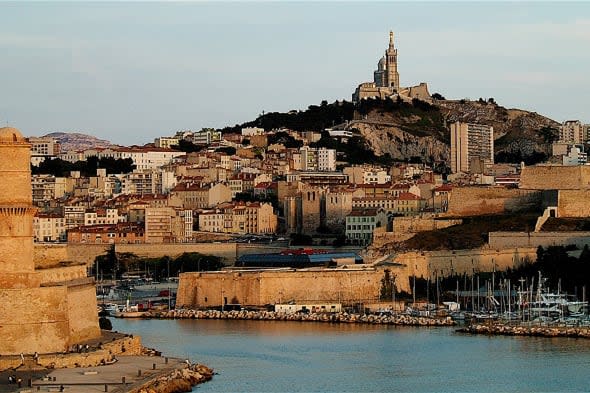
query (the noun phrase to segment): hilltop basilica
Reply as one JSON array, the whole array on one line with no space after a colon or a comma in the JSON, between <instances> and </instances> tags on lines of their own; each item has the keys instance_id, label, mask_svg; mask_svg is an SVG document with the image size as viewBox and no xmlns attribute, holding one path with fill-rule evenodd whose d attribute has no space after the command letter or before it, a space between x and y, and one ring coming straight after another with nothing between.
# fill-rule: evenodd
<instances>
[{"instance_id":1,"label":"hilltop basilica","mask_svg":"<svg viewBox=\"0 0 590 393\"><path fill-rule=\"evenodd\" d=\"M417 98L426 101L430 101L431 97L426 83L421 83L417 86L405 87L400 86L398 69L397 64L397 50L394 45L394 34L390 31L389 38L389 45L385 52L385 55L379 60L377 69L374 73L374 81L361 83L356 89L352 96L353 102L357 102L363 99L377 97L384 98L394 96L398 96L404 99L410 99Z\"/></svg>"}]
</instances>

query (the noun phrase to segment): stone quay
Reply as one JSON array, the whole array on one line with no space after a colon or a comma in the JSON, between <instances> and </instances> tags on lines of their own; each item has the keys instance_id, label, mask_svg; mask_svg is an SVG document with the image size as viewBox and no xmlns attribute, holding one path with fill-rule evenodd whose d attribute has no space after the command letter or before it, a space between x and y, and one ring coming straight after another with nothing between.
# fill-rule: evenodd
<instances>
[{"instance_id":1,"label":"stone quay","mask_svg":"<svg viewBox=\"0 0 590 393\"><path fill-rule=\"evenodd\" d=\"M590 327L547 326L529 326L496 324L473 324L457 329L457 332L471 334L501 335L510 336L525 336L550 337L590 338Z\"/></svg>"},{"instance_id":2,"label":"stone quay","mask_svg":"<svg viewBox=\"0 0 590 393\"><path fill-rule=\"evenodd\" d=\"M450 317L436 318L416 316L412 316L404 314L393 314L369 315L341 312L343 313L280 313L272 311L248 311L246 310L234 311L179 309L180 310L160 311L152 311L144 313L142 318L166 319L217 319L240 320L288 321L309 322L340 323L377 324L407 326L452 326L456 324Z\"/></svg>"}]
</instances>

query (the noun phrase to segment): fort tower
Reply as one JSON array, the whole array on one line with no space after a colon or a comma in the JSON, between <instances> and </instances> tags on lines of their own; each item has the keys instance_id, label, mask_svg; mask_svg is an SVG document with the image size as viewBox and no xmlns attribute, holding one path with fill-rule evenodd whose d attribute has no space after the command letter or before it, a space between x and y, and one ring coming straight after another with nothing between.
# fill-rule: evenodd
<instances>
[{"instance_id":1,"label":"fort tower","mask_svg":"<svg viewBox=\"0 0 590 393\"><path fill-rule=\"evenodd\" d=\"M93 279L88 277L84 263L66 262L49 265L45 263L42 269L36 270L33 251L33 217L36 211L32 204L32 193L30 167L30 144L16 128L5 127L0 129L0 355L7 355L62 352L73 344L100 336L96 306L96 293Z\"/></svg>"}]
</instances>

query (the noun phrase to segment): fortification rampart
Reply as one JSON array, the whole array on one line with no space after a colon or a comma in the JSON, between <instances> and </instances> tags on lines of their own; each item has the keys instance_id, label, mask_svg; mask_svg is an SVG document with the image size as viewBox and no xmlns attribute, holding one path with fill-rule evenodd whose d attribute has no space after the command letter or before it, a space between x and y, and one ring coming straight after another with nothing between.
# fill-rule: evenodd
<instances>
[{"instance_id":1,"label":"fortification rampart","mask_svg":"<svg viewBox=\"0 0 590 393\"><path fill-rule=\"evenodd\" d=\"M524 263L532 262L536 260L536 248L515 248L495 249L486 247L481 249L465 250L431 251L429 252L407 252L398 254L393 258L394 262L405 265L407 269L407 273L408 277L416 276L417 277L427 278L444 277L459 274L472 274L478 272L484 272L499 271L520 266Z\"/></svg>"},{"instance_id":2,"label":"fortification rampart","mask_svg":"<svg viewBox=\"0 0 590 393\"><path fill-rule=\"evenodd\" d=\"M86 265L77 265L73 266L67 266L56 268L52 268L38 269L37 272L40 275L42 284L45 285L53 283L62 283L70 280L74 280L78 279L82 277L86 277L87 273Z\"/></svg>"},{"instance_id":3,"label":"fortification rampart","mask_svg":"<svg viewBox=\"0 0 590 393\"><path fill-rule=\"evenodd\" d=\"M460 216L469 216L491 214L500 214L531 210L537 210L541 211L542 197L542 192L535 190L511 189L500 187L458 187L453 189L450 197L448 210L446 215L455 217Z\"/></svg>"},{"instance_id":4,"label":"fortification rampart","mask_svg":"<svg viewBox=\"0 0 590 393\"><path fill-rule=\"evenodd\" d=\"M426 231L441 229L456 225L460 225L463 221L460 219L446 219L434 217L395 217L393 221L393 232L400 234L416 233Z\"/></svg>"},{"instance_id":5,"label":"fortification rampart","mask_svg":"<svg viewBox=\"0 0 590 393\"><path fill-rule=\"evenodd\" d=\"M590 217L590 190L559 190L558 195L558 206L557 217Z\"/></svg>"},{"instance_id":6,"label":"fortification rampart","mask_svg":"<svg viewBox=\"0 0 590 393\"><path fill-rule=\"evenodd\" d=\"M235 261L237 249L236 243L160 243L156 244L118 244L114 246L117 253L132 253L141 257L156 257L169 256L174 258L186 252L197 252L221 257L226 264L231 264ZM60 262L69 261L82 263L91 266L97 256L105 254L112 245L106 244L63 244L56 245L43 243L35 244L35 265L39 268L44 268L60 266Z\"/></svg>"},{"instance_id":7,"label":"fortification rampart","mask_svg":"<svg viewBox=\"0 0 590 393\"><path fill-rule=\"evenodd\" d=\"M42 269L59 266L61 262L71 260L68 254L68 244L39 243L34 243L33 258L36 269Z\"/></svg>"},{"instance_id":8,"label":"fortification rampart","mask_svg":"<svg viewBox=\"0 0 590 393\"><path fill-rule=\"evenodd\" d=\"M61 368L92 367L112 362L118 356L126 356L141 355L143 348L141 344L141 338L138 336L130 336L102 343L101 348L82 353L62 351L55 353L39 353L37 364L48 369ZM0 370L14 369L22 365L20 356L4 356L0 357ZM32 353L23 352L30 356Z\"/></svg>"},{"instance_id":9,"label":"fortification rampart","mask_svg":"<svg viewBox=\"0 0 590 393\"><path fill-rule=\"evenodd\" d=\"M201 307L211 307L223 304L237 304L257 306L293 301L298 303L315 302L338 302L349 303L375 301L379 297L382 279L384 275L383 270L368 268L366 270L320 269L284 271L251 271L231 272L181 273L177 297L178 306Z\"/></svg>"},{"instance_id":10,"label":"fortification rampart","mask_svg":"<svg viewBox=\"0 0 590 393\"><path fill-rule=\"evenodd\" d=\"M590 244L590 232L583 232L580 231L576 232L489 232L489 247L494 248L523 247L532 248L554 246L569 245L573 244L580 248L587 244Z\"/></svg>"},{"instance_id":11,"label":"fortification rampart","mask_svg":"<svg viewBox=\"0 0 590 393\"><path fill-rule=\"evenodd\" d=\"M522 169L520 179L520 188L531 190L571 190L590 189L590 166L570 166L548 165L539 165L537 166L527 166Z\"/></svg>"}]
</instances>

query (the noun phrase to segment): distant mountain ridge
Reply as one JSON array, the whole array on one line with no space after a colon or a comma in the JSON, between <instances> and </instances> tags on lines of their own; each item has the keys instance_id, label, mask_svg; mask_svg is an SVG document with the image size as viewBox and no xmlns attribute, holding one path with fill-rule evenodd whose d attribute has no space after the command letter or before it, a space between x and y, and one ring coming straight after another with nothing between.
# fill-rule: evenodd
<instances>
[{"instance_id":1,"label":"distant mountain ridge","mask_svg":"<svg viewBox=\"0 0 590 393\"><path fill-rule=\"evenodd\" d=\"M91 149L96 148L102 148L115 147L116 145L107 140L100 139L94 136L81 133L54 132L45 135L42 137L48 137L56 139L60 143L62 152Z\"/></svg>"}]
</instances>

